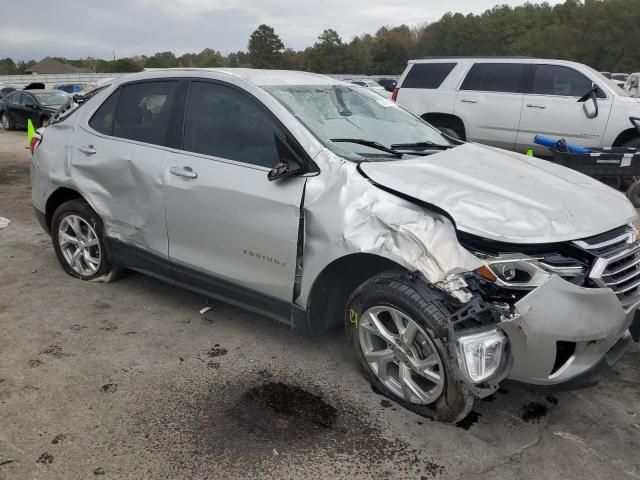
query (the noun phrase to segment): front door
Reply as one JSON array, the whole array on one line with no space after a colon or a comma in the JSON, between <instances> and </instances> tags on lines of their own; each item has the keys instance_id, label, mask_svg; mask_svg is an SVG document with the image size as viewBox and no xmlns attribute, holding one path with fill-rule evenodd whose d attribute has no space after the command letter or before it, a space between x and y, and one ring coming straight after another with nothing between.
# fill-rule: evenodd
<instances>
[{"instance_id":1,"label":"front door","mask_svg":"<svg viewBox=\"0 0 640 480\"><path fill-rule=\"evenodd\" d=\"M597 100L599 111L597 117L590 119L584 113L582 104L577 100L593 88L593 83L588 77L573 68L559 65L540 64L533 66L531 85L524 97L523 110L517 140L517 150L523 153L530 149L537 155L550 155L549 150L534 143L534 137L539 134L558 139L564 139L568 142L586 147L597 147L601 144L612 105L612 99L601 93Z\"/></svg>"},{"instance_id":2,"label":"front door","mask_svg":"<svg viewBox=\"0 0 640 480\"><path fill-rule=\"evenodd\" d=\"M245 295L258 292L279 301L292 302L296 265L300 209L305 179L297 177L270 182L266 176L278 160L274 134L286 135L284 130L262 104L246 92L230 85L218 82L192 81L190 89L184 128L183 153L175 153L169 158L165 175L166 210L169 241L169 256L174 277L183 281L190 276L208 281L227 292L222 296Z\"/></svg>"}]
</instances>

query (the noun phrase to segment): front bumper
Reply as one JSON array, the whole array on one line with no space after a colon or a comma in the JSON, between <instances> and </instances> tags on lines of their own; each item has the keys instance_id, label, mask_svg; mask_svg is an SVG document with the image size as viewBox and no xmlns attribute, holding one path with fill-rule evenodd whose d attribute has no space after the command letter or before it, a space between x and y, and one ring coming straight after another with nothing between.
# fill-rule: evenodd
<instances>
[{"instance_id":1,"label":"front bumper","mask_svg":"<svg viewBox=\"0 0 640 480\"><path fill-rule=\"evenodd\" d=\"M640 299L624 309L614 292L607 288L585 288L574 285L554 275L547 282L530 293L515 304L516 315L500 325L509 338L514 363L508 376L510 380L542 386L559 386L563 384L568 388L578 388L579 383L593 383L620 359L631 337L628 331L639 328L636 312ZM575 347L571 355L559 364L556 360L561 353L558 342Z\"/></svg>"}]
</instances>

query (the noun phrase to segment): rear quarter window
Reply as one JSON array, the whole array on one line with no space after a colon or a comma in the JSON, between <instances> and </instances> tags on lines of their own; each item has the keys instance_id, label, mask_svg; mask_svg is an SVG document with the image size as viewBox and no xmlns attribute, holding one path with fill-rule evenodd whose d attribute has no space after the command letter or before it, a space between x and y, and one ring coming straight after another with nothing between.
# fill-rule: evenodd
<instances>
[{"instance_id":1,"label":"rear quarter window","mask_svg":"<svg viewBox=\"0 0 640 480\"><path fill-rule=\"evenodd\" d=\"M438 89L456 65L456 63L418 63L413 65L403 82L401 88L407 88Z\"/></svg>"}]
</instances>

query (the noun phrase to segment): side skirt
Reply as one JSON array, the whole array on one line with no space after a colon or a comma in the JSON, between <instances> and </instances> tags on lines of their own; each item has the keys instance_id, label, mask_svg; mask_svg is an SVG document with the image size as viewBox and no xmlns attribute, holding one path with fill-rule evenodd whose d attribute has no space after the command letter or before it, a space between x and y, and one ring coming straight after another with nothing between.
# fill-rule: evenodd
<instances>
[{"instance_id":1,"label":"side skirt","mask_svg":"<svg viewBox=\"0 0 640 480\"><path fill-rule=\"evenodd\" d=\"M176 264L140 248L129 245L124 242L105 236L104 241L110 260L113 264L133 270L204 296L225 302L284 323L296 329L306 330L306 311L296 305L232 283L228 281L188 267Z\"/></svg>"}]
</instances>

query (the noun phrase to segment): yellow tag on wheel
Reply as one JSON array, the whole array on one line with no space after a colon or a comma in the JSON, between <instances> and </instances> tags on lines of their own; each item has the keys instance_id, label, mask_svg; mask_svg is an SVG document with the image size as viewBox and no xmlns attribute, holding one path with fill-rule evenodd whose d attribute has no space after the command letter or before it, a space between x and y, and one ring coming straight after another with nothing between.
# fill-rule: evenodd
<instances>
[{"instance_id":1,"label":"yellow tag on wheel","mask_svg":"<svg viewBox=\"0 0 640 480\"><path fill-rule=\"evenodd\" d=\"M350 309L349 312L350 321L357 327L358 321L358 315L356 310L354 309Z\"/></svg>"}]
</instances>

